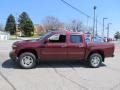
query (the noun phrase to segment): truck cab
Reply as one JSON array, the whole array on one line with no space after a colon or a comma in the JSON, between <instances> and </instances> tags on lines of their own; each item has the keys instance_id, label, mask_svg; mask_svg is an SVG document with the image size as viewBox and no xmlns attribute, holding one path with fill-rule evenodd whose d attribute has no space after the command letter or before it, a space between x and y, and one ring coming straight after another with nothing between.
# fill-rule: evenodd
<instances>
[{"instance_id":1,"label":"truck cab","mask_svg":"<svg viewBox=\"0 0 120 90\"><path fill-rule=\"evenodd\" d=\"M49 38L45 38L43 47L41 49L40 47L40 52L42 53L40 53L42 61L43 60L69 60L67 61L75 59L78 60L84 59L86 45L83 36L84 38L83 34L79 33L78 35L78 33L62 32L53 32L51 36Z\"/></svg>"}]
</instances>

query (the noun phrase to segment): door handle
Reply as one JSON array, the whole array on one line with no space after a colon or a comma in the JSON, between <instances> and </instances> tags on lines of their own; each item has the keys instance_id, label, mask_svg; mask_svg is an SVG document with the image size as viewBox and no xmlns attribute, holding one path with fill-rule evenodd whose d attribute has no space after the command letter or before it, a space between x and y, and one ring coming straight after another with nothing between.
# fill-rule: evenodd
<instances>
[{"instance_id":1,"label":"door handle","mask_svg":"<svg viewBox=\"0 0 120 90\"><path fill-rule=\"evenodd\" d=\"M82 45L77 46L80 48L85 47Z\"/></svg>"},{"instance_id":2,"label":"door handle","mask_svg":"<svg viewBox=\"0 0 120 90\"><path fill-rule=\"evenodd\" d=\"M64 48L67 46L65 45L60 46L63 48Z\"/></svg>"}]
</instances>

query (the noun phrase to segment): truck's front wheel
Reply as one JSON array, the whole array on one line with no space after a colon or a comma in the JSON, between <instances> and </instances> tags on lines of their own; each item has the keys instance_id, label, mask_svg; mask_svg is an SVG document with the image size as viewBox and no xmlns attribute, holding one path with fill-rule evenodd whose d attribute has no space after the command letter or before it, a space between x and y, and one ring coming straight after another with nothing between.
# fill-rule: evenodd
<instances>
[{"instance_id":1,"label":"truck's front wheel","mask_svg":"<svg viewBox=\"0 0 120 90\"><path fill-rule=\"evenodd\" d=\"M34 54L33 53L25 52L26 53L22 53L19 57L19 63L22 68L26 69L30 69L36 66L36 58Z\"/></svg>"},{"instance_id":2,"label":"truck's front wheel","mask_svg":"<svg viewBox=\"0 0 120 90\"><path fill-rule=\"evenodd\" d=\"M101 64L102 60L103 59L101 55L97 53L94 53L90 55L89 60L89 65L94 68L98 68Z\"/></svg>"}]
</instances>

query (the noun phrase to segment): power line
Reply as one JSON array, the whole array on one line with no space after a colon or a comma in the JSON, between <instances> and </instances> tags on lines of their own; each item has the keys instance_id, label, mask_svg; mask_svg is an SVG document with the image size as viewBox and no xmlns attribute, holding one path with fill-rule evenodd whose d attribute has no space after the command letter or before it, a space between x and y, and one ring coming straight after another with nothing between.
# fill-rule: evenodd
<instances>
[{"instance_id":1,"label":"power line","mask_svg":"<svg viewBox=\"0 0 120 90\"><path fill-rule=\"evenodd\" d=\"M84 12L72 5L66 1L65 0L61 0L61 2L62 2L73 9L85 16L87 17L87 21L86 25L88 28L88 25L89 19L94 20L94 21L96 24L97 25L99 24L102 25L98 20L98 18L96 21L95 17L90 16ZM97 28L97 26L96 27L96 33L98 31Z\"/></svg>"},{"instance_id":2,"label":"power line","mask_svg":"<svg viewBox=\"0 0 120 90\"><path fill-rule=\"evenodd\" d=\"M85 13L79 9L70 4L66 1L65 0L61 0L62 2L75 10L80 13L87 17L87 23L88 23L89 18L90 19L94 20L94 18ZM98 20L96 21L100 24L101 24ZM87 24L87 25L88 25L89 24Z\"/></svg>"},{"instance_id":3,"label":"power line","mask_svg":"<svg viewBox=\"0 0 120 90\"><path fill-rule=\"evenodd\" d=\"M88 28L88 24L89 20L90 19L94 20L95 19L84 12L74 6L70 4L64 0L61 0L62 2L70 7L83 15L87 17L86 25Z\"/></svg>"},{"instance_id":4,"label":"power line","mask_svg":"<svg viewBox=\"0 0 120 90\"><path fill-rule=\"evenodd\" d=\"M88 18L89 18L91 17L79 9L70 4L64 0L61 0L63 3L69 6L78 12L84 15Z\"/></svg>"}]
</instances>

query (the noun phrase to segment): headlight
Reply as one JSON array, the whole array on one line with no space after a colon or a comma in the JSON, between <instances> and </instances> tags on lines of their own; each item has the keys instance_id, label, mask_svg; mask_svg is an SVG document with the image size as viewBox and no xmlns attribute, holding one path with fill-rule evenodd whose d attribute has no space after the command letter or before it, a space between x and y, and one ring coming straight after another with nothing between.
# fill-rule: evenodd
<instances>
[{"instance_id":1,"label":"headlight","mask_svg":"<svg viewBox=\"0 0 120 90\"><path fill-rule=\"evenodd\" d=\"M13 49L17 47L18 46L13 44L12 47Z\"/></svg>"}]
</instances>

